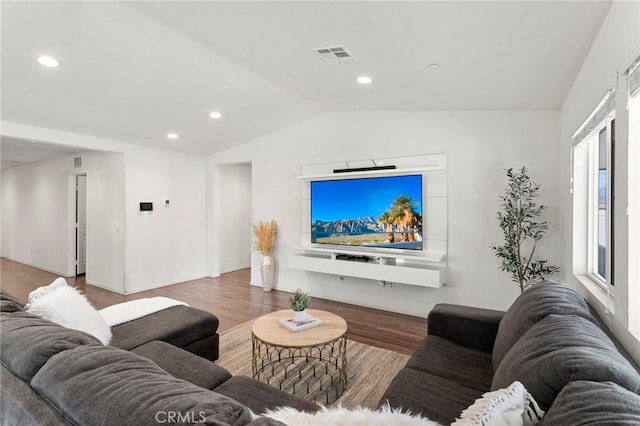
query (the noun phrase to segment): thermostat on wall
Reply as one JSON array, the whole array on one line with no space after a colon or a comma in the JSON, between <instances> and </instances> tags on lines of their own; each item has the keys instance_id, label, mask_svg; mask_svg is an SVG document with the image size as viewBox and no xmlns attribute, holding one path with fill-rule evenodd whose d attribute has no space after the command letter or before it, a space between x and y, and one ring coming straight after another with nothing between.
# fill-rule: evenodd
<instances>
[{"instance_id":1,"label":"thermostat on wall","mask_svg":"<svg viewBox=\"0 0 640 426\"><path fill-rule=\"evenodd\" d=\"M139 205L139 211L147 213L148 212L152 212L153 210L153 203L151 202L140 202Z\"/></svg>"}]
</instances>

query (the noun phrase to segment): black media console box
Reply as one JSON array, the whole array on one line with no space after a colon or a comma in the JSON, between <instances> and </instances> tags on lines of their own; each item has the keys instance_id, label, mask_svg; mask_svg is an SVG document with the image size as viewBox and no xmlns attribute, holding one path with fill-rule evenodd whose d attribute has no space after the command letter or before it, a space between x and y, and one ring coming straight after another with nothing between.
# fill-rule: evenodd
<instances>
[{"instance_id":1,"label":"black media console box","mask_svg":"<svg viewBox=\"0 0 640 426\"><path fill-rule=\"evenodd\" d=\"M363 262L369 262L375 259L373 258L368 256L360 255L338 254L337 256L336 254L336 259L341 260L345 260Z\"/></svg>"}]
</instances>

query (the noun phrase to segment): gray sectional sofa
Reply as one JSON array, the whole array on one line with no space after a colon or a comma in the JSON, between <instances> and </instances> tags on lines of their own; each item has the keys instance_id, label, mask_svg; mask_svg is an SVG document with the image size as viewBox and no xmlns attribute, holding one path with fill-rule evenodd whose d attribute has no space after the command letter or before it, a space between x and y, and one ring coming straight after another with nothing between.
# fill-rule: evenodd
<instances>
[{"instance_id":1,"label":"gray sectional sofa","mask_svg":"<svg viewBox=\"0 0 640 426\"><path fill-rule=\"evenodd\" d=\"M166 312L131 321L113 332L112 345L105 345L89 334L63 327L24 311L22 303L0 291L1 368L0 373L0 425L155 425L159 424L256 425L282 424L274 420L253 415L280 406L291 406L304 411L316 411L318 406L294 397L248 377L233 377L223 368L210 361L212 357L217 358L217 317L188 307L179 307L180 314L163 323Z\"/></svg>"},{"instance_id":2,"label":"gray sectional sofa","mask_svg":"<svg viewBox=\"0 0 640 426\"><path fill-rule=\"evenodd\" d=\"M0 290L1 365L0 370L0 425L155 425L159 424L260 425L282 424L274 420L253 415L285 405L306 412L317 412L318 406L295 397L248 377L232 375L210 360L217 358L217 318L204 312L180 306L181 314L169 318L169 312L132 321L113 331L112 345L103 345L91 335L63 327L25 312L21 303ZM417 413L446 425L454 422L461 412L486 392L507 387L516 380L522 383L546 413L539 425L640 425L640 377L636 367L619 352L584 299L571 289L551 282L538 284L520 295L507 312L444 304L438 305L429 314L427 336L387 389L380 403Z\"/></svg>"},{"instance_id":3,"label":"gray sectional sofa","mask_svg":"<svg viewBox=\"0 0 640 426\"><path fill-rule=\"evenodd\" d=\"M507 312L444 304L435 306L428 318L428 334L406 365L397 375L386 391L381 402L419 413L443 424L451 424L461 412L486 392L507 387L514 381L520 381L546 413L539 425L640 425L640 376L635 365L623 356L601 327L601 323L582 296L569 288L552 281L534 285L517 298Z\"/></svg>"}]
</instances>

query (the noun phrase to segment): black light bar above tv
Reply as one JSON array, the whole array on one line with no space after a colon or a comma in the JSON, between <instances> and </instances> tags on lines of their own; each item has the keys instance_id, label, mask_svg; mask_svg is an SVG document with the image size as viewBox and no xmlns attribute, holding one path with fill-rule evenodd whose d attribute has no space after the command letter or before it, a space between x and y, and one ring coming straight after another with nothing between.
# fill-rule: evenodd
<instances>
[{"instance_id":1,"label":"black light bar above tv","mask_svg":"<svg viewBox=\"0 0 640 426\"><path fill-rule=\"evenodd\" d=\"M378 166L366 167L354 168L338 169L334 169L333 172L335 174L341 173L358 172L368 171L383 170L387 170L396 169L396 165L386 165L384 166Z\"/></svg>"}]
</instances>

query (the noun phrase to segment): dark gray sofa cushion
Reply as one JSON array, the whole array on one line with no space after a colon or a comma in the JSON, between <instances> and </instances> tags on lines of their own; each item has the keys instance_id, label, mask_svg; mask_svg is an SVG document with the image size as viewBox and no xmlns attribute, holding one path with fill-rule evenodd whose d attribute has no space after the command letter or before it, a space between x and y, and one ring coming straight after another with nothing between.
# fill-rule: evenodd
<instances>
[{"instance_id":1,"label":"dark gray sofa cushion","mask_svg":"<svg viewBox=\"0 0 640 426\"><path fill-rule=\"evenodd\" d=\"M396 376L385 392L380 402L381 406L388 402L392 408L401 408L423 416L447 426L460 416L461 412L475 402L476 399L481 397L483 392L463 386L453 381L411 369L404 368Z\"/></svg>"},{"instance_id":2,"label":"dark gray sofa cushion","mask_svg":"<svg viewBox=\"0 0 640 426\"><path fill-rule=\"evenodd\" d=\"M30 387L29 383L22 380L16 376L8 369L4 365L0 365L0 424L4 426L49 425L71 425L71 423L66 419L53 407L36 392Z\"/></svg>"},{"instance_id":3,"label":"dark gray sofa cushion","mask_svg":"<svg viewBox=\"0 0 640 426\"><path fill-rule=\"evenodd\" d=\"M24 304L16 298L2 289L0 287L0 312L14 312L22 310L24 306Z\"/></svg>"},{"instance_id":4,"label":"dark gray sofa cushion","mask_svg":"<svg viewBox=\"0 0 640 426\"><path fill-rule=\"evenodd\" d=\"M567 385L560 393L549 410L538 425L562 425L583 426L624 425L635 426L640 425L640 395L631 392L611 382L600 383L585 381L576 381Z\"/></svg>"},{"instance_id":5,"label":"dark gray sofa cushion","mask_svg":"<svg viewBox=\"0 0 640 426\"><path fill-rule=\"evenodd\" d=\"M135 320L118 325L112 327L112 336L111 345L122 349L129 350L154 340L160 340L182 348L188 346L211 336L216 335L219 323L218 317L205 311L182 305L169 308Z\"/></svg>"},{"instance_id":6,"label":"dark gray sofa cushion","mask_svg":"<svg viewBox=\"0 0 640 426\"><path fill-rule=\"evenodd\" d=\"M0 312L12 312L21 311L22 309L21 305L14 301L8 300L1 300L0 303Z\"/></svg>"},{"instance_id":7,"label":"dark gray sofa cushion","mask_svg":"<svg viewBox=\"0 0 640 426\"><path fill-rule=\"evenodd\" d=\"M187 345L180 347L183 349L211 361L216 361L219 357L219 334L214 334L207 337L202 338L202 339Z\"/></svg>"},{"instance_id":8,"label":"dark gray sofa cushion","mask_svg":"<svg viewBox=\"0 0 640 426\"><path fill-rule=\"evenodd\" d=\"M86 426L110 424L115 425L133 424L141 426L154 425L166 420L169 413L180 413L181 417L191 419L191 423L207 425L243 425L251 422L252 416L247 408L229 398L168 375L154 363L147 359L129 352L108 346L86 345L60 353L49 360L32 379L31 386L76 423Z\"/></svg>"},{"instance_id":9,"label":"dark gray sofa cushion","mask_svg":"<svg viewBox=\"0 0 640 426\"><path fill-rule=\"evenodd\" d=\"M493 373L491 353L467 348L437 336L428 335L420 344L407 363L405 367L445 378L454 381L459 384L484 392L489 391L493 377Z\"/></svg>"},{"instance_id":10,"label":"dark gray sofa cushion","mask_svg":"<svg viewBox=\"0 0 640 426\"><path fill-rule=\"evenodd\" d=\"M533 326L509 351L496 371L492 384L492 390L508 387L514 381L519 380L533 396L543 410L548 410L557 395L565 385L575 380L611 381L636 393L640 391L640 376L627 361L619 353L609 338L603 333L601 329L590 321L576 315L549 315Z\"/></svg>"},{"instance_id":11,"label":"dark gray sofa cushion","mask_svg":"<svg viewBox=\"0 0 640 426\"><path fill-rule=\"evenodd\" d=\"M28 382L47 361L52 356L60 352L83 345L96 344L102 344L95 337L83 332L66 328L23 311L15 312L0 312L0 344L2 348L0 355L3 364L20 378Z\"/></svg>"},{"instance_id":12,"label":"dark gray sofa cushion","mask_svg":"<svg viewBox=\"0 0 640 426\"><path fill-rule=\"evenodd\" d=\"M263 413L268 409L272 410L283 406L292 407L300 411L311 412L315 412L319 410L319 405L312 403L291 395L285 392L254 379L246 376L234 376L213 390L216 392L229 397L239 402L248 407L255 413Z\"/></svg>"},{"instance_id":13,"label":"dark gray sofa cushion","mask_svg":"<svg viewBox=\"0 0 640 426\"><path fill-rule=\"evenodd\" d=\"M436 305L429 313L427 322L428 334L441 337L468 348L488 352L492 352L500 321L506 312L467 306L440 303Z\"/></svg>"},{"instance_id":14,"label":"dark gray sofa cushion","mask_svg":"<svg viewBox=\"0 0 640 426\"><path fill-rule=\"evenodd\" d=\"M133 349L132 352L150 359L167 372L173 376L207 389L213 389L231 378L231 374L225 369L206 359L162 341L153 341Z\"/></svg>"},{"instance_id":15,"label":"dark gray sofa cushion","mask_svg":"<svg viewBox=\"0 0 640 426\"><path fill-rule=\"evenodd\" d=\"M597 325L597 320L592 317L587 303L581 295L568 287L554 282L542 282L535 285L525 291L518 297L507 311L500 323L493 350L493 367L495 371L506 354L517 341L523 335L535 324L547 316L553 314L567 314L581 316Z\"/></svg>"}]
</instances>

